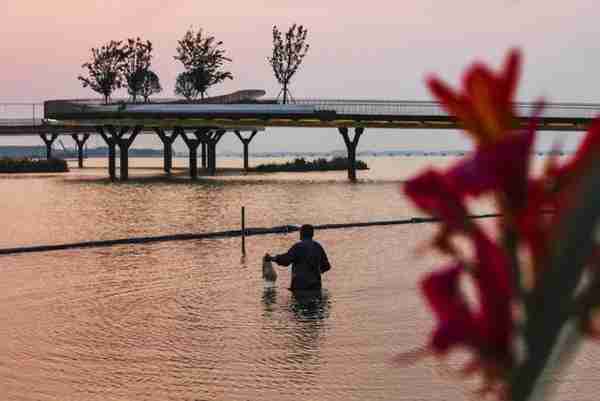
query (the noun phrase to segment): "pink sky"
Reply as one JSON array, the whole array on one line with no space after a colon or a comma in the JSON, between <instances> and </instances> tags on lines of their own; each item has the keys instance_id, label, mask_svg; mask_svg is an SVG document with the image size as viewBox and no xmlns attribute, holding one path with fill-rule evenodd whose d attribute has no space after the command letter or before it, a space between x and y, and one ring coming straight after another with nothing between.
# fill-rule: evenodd
<instances>
[{"instance_id":1,"label":"pink sky","mask_svg":"<svg viewBox=\"0 0 600 401\"><path fill-rule=\"evenodd\" d=\"M224 41L236 79L211 91L216 94L240 88L263 88L275 96L277 88L265 59L271 51L270 29L274 23L284 27L296 21L309 27L309 38L312 48L293 84L296 96L355 97L411 99L429 98L423 86L423 76L433 71L455 82L466 63L476 58L497 64L508 47L521 46L525 51L526 71L521 97L531 98L542 94L559 101L600 101L596 93L597 73L600 69L600 54L596 42L600 29L596 19L600 13L600 5L591 0L574 0L567 2L540 0L419 0L372 0L361 2L330 0L285 1L257 0L206 2L195 0L164 1L154 0L141 1L3 0L0 6L1 80L0 101L23 100L35 101L55 97L90 96L89 90L81 88L76 76L81 72L80 65L89 58L89 49L112 39L140 36L153 42L156 46L154 65L165 88L164 96L172 96L173 81L181 68L173 58L176 42L190 26L201 27Z\"/></svg>"},{"instance_id":2,"label":"pink sky","mask_svg":"<svg viewBox=\"0 0 600 401\"><path fill-rule=\"evenodd\" d=\"M408 99L430 99L423 83L426 75L434 72L456 84L464 67L477 58L497 66L509 47L520 46L525 53L525 73L519 94L520 100L531 100L542 95L551 101L600 102L599 88L600 51L598 47L600 4L593 0L552 1L544 0L372 0L359 2L335 0L276 1L272 0L223 0L216 2L193 0L128 0L79 0L1 0L0 5L0 63L2 70L0 81L0 102L19 101L39 101L52 98L91 97L97 96L88 89L83 89L76 77L82 71L80 65L89 59L89 50L110 40L138 36L153 42L155 46L154 69L160 77L164 90L162 96L173 97L173 81L182 67L173 58L177 41L189 27L201 27L223 41L232 62L231 67L235 80L211 89L210 94L215 95L243 88L265 89L270 96L276 96L278 88L266 60L271 51L271 30L273 23L285 28L296 21L308 27L311 49L292 85L293 94L297 97Z\"/></svg>"}]
</instances>

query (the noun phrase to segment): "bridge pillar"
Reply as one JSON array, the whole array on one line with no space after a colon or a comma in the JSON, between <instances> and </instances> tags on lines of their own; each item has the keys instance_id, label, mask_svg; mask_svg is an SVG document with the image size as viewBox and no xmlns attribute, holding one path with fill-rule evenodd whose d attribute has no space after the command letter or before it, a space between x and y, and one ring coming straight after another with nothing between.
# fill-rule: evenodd
<instances>
[{"instance_id":1,"label":"bridge pillar","mask_svg":"<svg viewBox=\"0 0 600 401\"><path fill-rule=\"evenodd\" d=\"M207 148L207 162L208 174L212 176L216 175L216 146L220 140L226 132L225 130L213 130L209 128L205 128L203 129L199 129L195 131L196 136L201 142L206 144Z\"/></svg>"},{"instance_id":2,"label":"bridge pillar","mask_svg":"<svg viewBox=\"0 0 600 401\"><path fill-rule=\"evenodd\" d=\"M117 141L117 145L119 146L121 163L120 164L120 177L122 181L128 181L128 151L138 134L142 131L143 127L139 126L135 126L132 131L128 138L123 136L129 131L129 127L123 127L120 131L119 137Z\"/></svg>"},{"instance_id":3,"label":"bridge pillar","mask_svg":"<svg viewBox=\"0 0 600 401\"><path fill-rule=\"evenodd\" d=\"M201 152L202 164L202 168L205 169L207 168L207 153L208 151L206 142L202 142Z\"/></svg>"},{"instance_id":4,"label":"bridge pillar","mask_svg":"<svg viewBox=\"0 0 600 401\"><path fill-rule=\"evenodd\" d=\"M356 173L356 149L359 142L361 136L364 132L364 127L357 127L353 130L355 131L354 138L351 140L349 136L349 131L347 127L338 127L338 130L342 136L347 149L348 159L348 179L352 182L356 182L357 178Z\"/></svg>"},{"instance_id":5,"label":"bridge pillar","mask_svg":"<svg viewBox=\"0 0 600 401\"><path fill-rule=\"evenodd\" d=\"M155 132L157 133L163 144L164 148L163 154L164 162L164 170L167 174L171 174L172 164L172 145L175 140L180 133L176 130L173 131L170 136L166 134L166 130L159 128L155 128Z\"/></svg>"},{"instance_id":6,"label":"bridge pillar","mask_svg":"<svg viewBox=\"0 0 600 401\"><path fill-rule=\"evenodd\" d=\"M109 176L112 181L116 181L116 139L111 135L106 133L105 128L101 126L97 127L97 131L101 136L104 140L107 145L108 149L108 164Z\"/></svg>"},{"instance_id":7,"label":"bridge pillar","mask_svg":"<svg viewBox=\"0 0 600 401\"><path fill-rule=\"evenodd\" d=\"M80 138L80 134L73 134L71 135L77 146L78 150L78 166L79 168L83 168L83 148L86 142L90 137L90 134L83 134Z\"/></svg>"},{"instance_id":8,"label":"bridge pillar","mask_svg":"<svg viewBox=\"0 0 600 401\"><path fill-rule=\"evenodd\" d=\"M188 136L183 128L176 128L177 132L181 136L188 148L189 154L189 166L190 176L192 180L196 180L198 176L197 157L197 150L199 146L202 142L200 138L198 138L198 134L196 131L196 139L192 138Z\"/></svg>"},{"instance_id":9,"label":"bridge pillar","mask_svg":"<svg viewBox=\"0 0 600 401\"><path fill-rule=\"evenodd\" d=\"M251 135L247 138L244 138L240 131L234 131L235 135L239 138L243 145L243 155L244 171L248 173L249 167L249 159L248 155L249 151L249 145L252 140L258 132L259 131L252 131Z\"/></svg>"},{"instance_id":10,"label":"bridge pillar","mask_svg":"<svg viewBox=\"0 0 600 401\"><path fill-rule=\"evenodd\" d=\"M107 135L103 128L101 131L101 135L109 147L109 174L112 181L116 180L116 165L115 161L116 155L116 146L119 146L121 166L120 167L120 177L122 181L128 181L128 151L131 145L139 133L142 131L143 127L139 126L135 126L128 138L124 136L130 131L130 127L122 127L118 130L113 126L108 125L105 129L110 133Z\"/></svg>"},{"instance_id":11,"label":"bridge pillar","mask_svg":"<svg viewBox=\"0 0 600 401\"><path fill-rule=\"evenodd\" d=\"M53 133L51 134L39 134L39 135L44 142L46 146L46 155L47 159L51 159L52 157L52 146L53 142L57 139L58 135L58 134Z\"/></svg>"}]
</instances>

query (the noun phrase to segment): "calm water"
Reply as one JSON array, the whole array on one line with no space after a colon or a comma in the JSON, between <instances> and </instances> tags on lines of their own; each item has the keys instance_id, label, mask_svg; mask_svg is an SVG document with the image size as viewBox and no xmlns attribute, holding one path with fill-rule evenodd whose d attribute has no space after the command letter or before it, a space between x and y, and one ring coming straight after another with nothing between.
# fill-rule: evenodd
<instances>
[{"instance_id":1,"label":"calm water","mask_svg":"<svg viewBox=\"0 0 600 401\"><path fill-rule=\"evenodd\" d=\"M5 257L0 257L0 393L5 400L319 400L469 400L473 387L445 372L440 362L429 358L409 366L395 366L393 356L423 344L432 321L416 291L419 275L442 262L436 254L415 255L415 249L433 235L436 226L421 225L317 232L317 236L328 251L334 267L326 276L321 298L297 299L288 292L289 276L283 269L275 288L264 288L259 263L264 252L284 252L296 239L296 235L276 235L248 238L246 259L241 259L239 239L178 242ZM453 159L381 158L368 161L373 170L360 174L363 181L356 185L347 184L344 173L226 176L193 184L183 179L164 181L152 179L155 170L133 169L131 183L112 184L104 180L105 170L90 168L60 176L0 176L0 247L187 232L203 232L239 228L240 205L246 205L249 226L382 220L419 215L398 192L399 182L430 162L441 165ZM576 364L562 377L557 399L594 400L599 390L598 349L591 345L582 350ZM489 204L474 205L477 213L494 210ZM133 165L152 166L157 160L133 160ZM220 165L239 166L239 161L219 161Z\"/></svg>"}]
</instances>

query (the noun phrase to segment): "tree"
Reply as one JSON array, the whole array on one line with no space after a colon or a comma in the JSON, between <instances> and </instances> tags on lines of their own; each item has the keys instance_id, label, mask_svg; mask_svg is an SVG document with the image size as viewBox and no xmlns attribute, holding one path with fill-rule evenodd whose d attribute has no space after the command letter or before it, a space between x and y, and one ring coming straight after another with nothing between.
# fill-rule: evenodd
<instances>
[{"instance_id":1,"label":"tree","mask_svg":"<svg viewBox=\"0 0 600 401\"><path fill-rule=\"evenodd\" d=\"M193 85L196 92L203 98L208 88L227 79L233 79L231 72L223 70L225 63L233 61L225 56L225 51L222 47L223 41L216 41L214 36L205 35L201 28L196 33L193 29L189 29L181 40L178 41L177 54L174 58L182 63L185 69L185 75L182 79L186 85Z\"/></svg>"},{"instance_id":2,"label":"tree","mask_svg":"<svg viewBox=\"0 0 600 401\"><path fill-rule=\"evenodd\" d=\"M133 102L135 103L139 94L141 93L143 83L146 78L147 74L151 65L152 53L153 47L150 41L143 42L139 37L136 39L128 39L127 44L122 48L125 56L124 69L124 76L127 86L128 92L132 97Z\"/></svg>"},{"instance_id":3,"label":"tree","mask_svg":"<svg viewBox=\"0 0 600 401\"><path fill-rule=\"evenodd\" d=\"M281 33L275 25L273 28L273 54L268 60L274 72L276 79L282 86L283 99L283 103L286 104L290 94L289 87L290 80L297 71L309 49L309 45L306 41L307 37L307 29L300 25L294 24L287 32L284 39Z\"/></svg>"},{"instance_id":4,"label":"tree","mask_svg":"<svg viewBox=\"0 0 600 401\"><path fill-rule=\"evenodd\" d=\"M183 96L186 100L191 101L198 97L199 93L194 84L192 74L186 71L179 74L176 79L175 92L176 96L177 95Z\"/></svg>"},{"instance_id":5,"label":"tree","mask_svg":"<svg viewBox=\"0 0 600 401\"><path fill-rule=\"evenodd\" d=\"M154 94L158 93L162 91L162 86L161 86L159 78L157 74L150 70L146 70L141 83L140 93L144 99L144 102L147 103L149 102L149 97Z\"/></svg>"},{"instance_id":6,"label":"tree","mask_svg":"<svg viewBox=\"0 0 600 401\"><path fill-rule=\"evenodd\" d=\"M96 92L103 95L105 104L108 104L111 95L113 91L122 87L123 83L123 75L125 55L122 45L122 41L110 41L109 43L98 48L91 48L92 60L83 64L82 68L87 69L87 76L77 76L82 83L83 87L89 87Z\"/></svg>"}]
</instances>

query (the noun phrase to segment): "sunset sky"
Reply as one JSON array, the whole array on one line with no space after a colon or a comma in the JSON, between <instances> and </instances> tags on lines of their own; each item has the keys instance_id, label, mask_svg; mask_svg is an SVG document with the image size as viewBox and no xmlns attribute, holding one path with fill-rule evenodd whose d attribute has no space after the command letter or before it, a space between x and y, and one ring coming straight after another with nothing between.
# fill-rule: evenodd
<instances>
[{"instance_id":1,"label":"sunset sky","mask_svg":"<svg viewBox=\"0 0 600 401\"><path fill-rule=\"evenodd\" d=\"M139 36L155 44L153 68L160 77L164 90L161 96L172 97L175 77L183 68L173 59L177 41L189 27L202 28L224 42L235 79L211 89L209 95L216 95L240 89L265 89L270 97L277 95L278 88L266 59L271 53L271 30L274 23L284 29L296 21L309 29L310 51L292 84L294 97L354 98L430 100L424 84L425 77L434 72L457 85L462 71L471 61L481 60L498 67L507 49L520 46L525 56L524 73L518 100L532 100L541 96L555 102L599 102L600 49L598 45L600 4L591 0L552 1L532 0L374 0L359 2L332 0L279 1L257 0L205 2L188 0L73 1L3 0L0 4L0 64L2 68L0 102L36 102L54 98L95 97L94 93L82 87L76 78L91 49L111 40ZM328 150L343 147L339 136L325 130L272 130L256 141L255 150L315 149L316 142ZM439 146L440 142L451 147L462 147L466 143L453 134L395 131L388 135L366 136L361 148L395 148ZM227 138L221 146L235 151L239 145ZM154 146L154 140L144 139L139 144ZM548 135L548 144L555 135Z\"/></svg>"}]
</instances>

